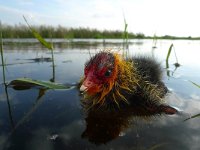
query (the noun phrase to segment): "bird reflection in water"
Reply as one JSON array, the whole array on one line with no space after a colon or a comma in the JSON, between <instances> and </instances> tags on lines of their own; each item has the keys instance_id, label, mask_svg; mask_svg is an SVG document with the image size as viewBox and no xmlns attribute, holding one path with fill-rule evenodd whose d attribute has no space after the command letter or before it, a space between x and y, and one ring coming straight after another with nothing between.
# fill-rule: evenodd
<instances>
[{"instance_id":1,"label":"bird reflection in water","mask_svg":"<svg viewBox=\"0 0 200 150\"><path fill-rule=\"evenodd\" d=\"M86 138L87 139L91 142L97 145L102 144L104 144L118 137L129 128L133 126L134 125L134 121L137 121L137 119L141 119L148 120L158 116L158 117L162 115L172 115L177 113L177 110L170 106L164 104L159 106L146 104L144 99L143 101L140 96L136 98L138 99L135 99L135 103L127 105L122 104L122 105L120 109L116 108L108 108L109 106L102 108L100 108L94 107L88 110L85 109L89 106L83 104L83 108L85 111L86 119L85 117L86 124L86 128L84 132L82 134L82 138ZM141 103L142 100L144 103Z\"/></svg>"}]
</instances>

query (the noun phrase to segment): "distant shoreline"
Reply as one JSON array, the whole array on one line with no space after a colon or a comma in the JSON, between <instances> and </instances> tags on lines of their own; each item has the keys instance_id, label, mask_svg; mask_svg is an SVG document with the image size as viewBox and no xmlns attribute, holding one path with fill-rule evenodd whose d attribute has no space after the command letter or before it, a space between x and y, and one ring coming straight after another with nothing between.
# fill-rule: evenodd
<instances>
[{"instance_id":1,"label":"distant shoreline","mask_svg":"<svg viewBox=\"0 0 200 150\"><path fill-rule=\"evenodd\" d=\"M70 39L123 39L124 37L124 31L116 30L103 30L103 31L95 29L78 27L80 28L68 28L60 26L56 27L48 26L32 26L43 38L47 38ZM20 39L24 38L25 39L30 38L34 38L33 35L27 26L22 24L18 25L3 25L5 24L1 25L0 31L2 32L3 39L13 39L15 38ZM200 40L200 37L193 37L189 36L185 37L171 36L172 35L156 36L157 35L151 36L147 36L142 33L136 33L128 32L128 39L149 39L160 40L164 39L169 40Z\"/></svg>"}]
</instances>

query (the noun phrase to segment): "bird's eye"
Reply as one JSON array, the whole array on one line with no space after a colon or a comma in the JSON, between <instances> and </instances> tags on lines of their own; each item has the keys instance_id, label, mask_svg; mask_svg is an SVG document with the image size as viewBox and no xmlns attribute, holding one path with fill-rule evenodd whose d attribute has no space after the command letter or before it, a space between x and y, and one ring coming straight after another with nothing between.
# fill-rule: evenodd
<instances>
[{"instance_id":1,"label":"bird's eye","mask_svg":"<svg viewBox=\"0 0 200 150\"><path fill-rule=\"evenodd\" d=\"M111 70L107 70L104 75L104 76L109 77L111 75L112 71Z\"/></svg>"}]
</instances>

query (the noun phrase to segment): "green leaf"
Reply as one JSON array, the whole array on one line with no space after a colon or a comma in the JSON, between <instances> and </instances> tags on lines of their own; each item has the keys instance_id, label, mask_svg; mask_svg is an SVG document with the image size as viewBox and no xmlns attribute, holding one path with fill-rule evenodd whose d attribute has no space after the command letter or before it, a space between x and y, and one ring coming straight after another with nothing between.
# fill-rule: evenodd
<instances>
[{"instance_id":1,"label":"green leaf","mask_svg":"<svg viewBox=\"0 0 200 150\"><path fill-rule=\"evenodd\" d=\"M191 81L190 80L191 83L199 88L200 88L200 85L197 84Z\"/></svg>"},{"instance_id":2,"label":"green leaf","mask_svg":"<svg viewBox=\"0 0 200 150\"><path fill-rule=\"evenodd\" d=\"M168 63L171 52L173 45L174 44L171 44L168 51L166 59L166 68L169 68L169 63Z\"/></svg>"},{"instance_id":3,"label":"green leaf","mask_svg":"<svg viewBox=\"0 0 200 150\"><path fill-rule=\"evenodd\" d=\"M60 84L51 82L45 81L34 80L29 78L19 78L17 79L16 79L12 81L11 81L9 85L16 86L27 86L31 87L36 86L40 86L47 89L68 89L72 86L67 86Z\"/></svg>"},{"instance_id":4,"label":"green leaf","mask_svg":"<svg viewBox=\"0 0 200 150\"><path fill-rule=\"evenodd\" d=\"M28 26L35 38L37 38L40 43L44 46L50 50L53 50L53 45L52 44L48 42L43 38L42 37L35 29L31 27L25 17L23 16L24 19Z\"/></svg>"},{"instance_id":5,"label":"green leaf","mask_svg":"<svg viewBox=\"0 0 200 150\"><path fill-rule=\"evenodd\" d=\"M195 115L194 115L184 120L185 121L186 121L193 118L200 117L200 113Z\"/></svg>"}]
</instances>

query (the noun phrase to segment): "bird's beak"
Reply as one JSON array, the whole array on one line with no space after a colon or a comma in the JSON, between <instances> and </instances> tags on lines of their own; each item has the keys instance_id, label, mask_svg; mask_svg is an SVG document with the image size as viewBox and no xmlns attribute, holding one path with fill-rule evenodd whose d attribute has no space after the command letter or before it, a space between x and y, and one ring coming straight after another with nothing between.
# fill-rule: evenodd
<instances>
[{"instance_id":1,"label":"bird's beak","mask_svg":"<svg viewBox=\"0 0 200 150\"><path fill-rule=\"evenodd\" d=\"M100 91L101 86L98 84L94 83L90 77L86 77L88 78L85 78L80 88L80 92L88 92L88 94L93 94Z\"/></svg>"},{"instance_id":2,"label":"bird's beak","mask_svg":"<svg viewBox=\"0 0 200 150\"><path fill-rule=\"evenodd\" d=\"M94 83L89 80L91 79L86 78L83 82L80 88L81 93L82 92L86 92L87 90L93 86L94 86Z\"/></svg>"},{"instance_id":3,"label":"bird's beak","mask_svg":"<svg viewBox=\"0 0 200 150\"><path fill-rule=\"evenodd\" d=\"M80 91L83 92L87 91L88 88L84 85L82 84L80 88Z\"/></svg>"}]
</instances>

